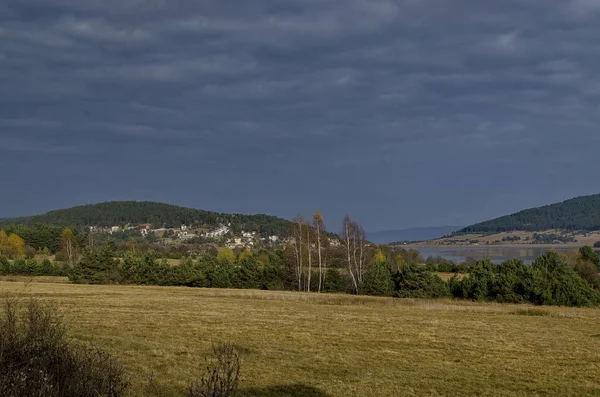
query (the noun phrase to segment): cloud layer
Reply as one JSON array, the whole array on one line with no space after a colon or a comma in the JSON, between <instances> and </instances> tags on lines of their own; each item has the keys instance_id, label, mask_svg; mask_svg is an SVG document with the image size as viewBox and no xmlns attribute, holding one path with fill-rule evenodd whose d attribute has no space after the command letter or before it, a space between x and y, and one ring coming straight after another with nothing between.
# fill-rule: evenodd
<instances>
[{"instance_id":1,"label":"cloud layer","mask_svg":"<svg viewBox=\"0 0 600 397\"><path fill-rule=\"evenodd\" d=\"M396 227L466 223L520 208L593 191L592 177L598 175L597 154L600 114L600 80L597 66L600 59L600 2L593 0L506 0L501 2L424 0L256 0L251 2L163 0L6 0L0 7L0 160L5 167L18 165L19 170L8 182L9 189L26 198L18 202L2 197L0 215L13 215L91 201L117 198L156 199L211 209L274 213L285 216L320 208L334 220L347 211L357 216L372 230Z\"/></svg>"}]
</instances>

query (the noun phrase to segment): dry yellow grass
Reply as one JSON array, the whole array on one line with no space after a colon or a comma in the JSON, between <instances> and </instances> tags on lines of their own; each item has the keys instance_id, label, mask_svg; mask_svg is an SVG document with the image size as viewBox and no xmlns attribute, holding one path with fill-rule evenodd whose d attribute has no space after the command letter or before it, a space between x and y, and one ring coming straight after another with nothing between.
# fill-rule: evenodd
<instances>
[{"instance_id":1,"label":"dry yellow grass","mask_svg":"<svg viewBox=\"0 0 600 397\"><path fill-rule=\"evenodd\" d=\"M531 246L539 248L546 247L569 247L578 248L584 245L588 245L592 246L595 242L600 241L600 232L596 231L583 233L584 232L573 232L576 242L564 244L540 244L532 245L531 242L535 233L542 233L563 235L566 232L559 230L546 230L536 232L520 231L502 232L488 235L480 233L474 233L432 240L423 243L406 245L407 248L417 248L426 245L469 246L471 240L478 240L477 245L482 246L489 244L496 246L509 247L516 247ZM517 236L522 240L514 242L502 242L502 238ZM493 243L498 240L502 243Z\"/></svg>"},{"instance_id":2,"label":"dry yellow grass","mask_svg":"<svg viewBox=\"0 0 600 397\"><path fill-rule=\"evenodd\" d=\"M433 272L433 274L435 274L439 276L442 280L448 280L455 276L456 275L459 280L462 280L465 276L466 278L466 274L462 273L439 272L438 272Z\"/></svg>"},{"instance_id":3,"label":"dry yellow grass","mask_svg":"<svg viewBox=\"0 0 600 397\"><path fill-rule=\"evenodd\" d=\"M364 297L241 290L213 290L169 287L98 286L12 281L0 281L0 292L53 300L63 309L75 338L99 344L121 357L132 376L134 395L140 395L152 371L167 395L176 395L186 384L213 343L231 340L244 348L242 396L558 396L600 396L600 309L555 308L446 301L407 300Z\"/></svg>"}]
</instances>

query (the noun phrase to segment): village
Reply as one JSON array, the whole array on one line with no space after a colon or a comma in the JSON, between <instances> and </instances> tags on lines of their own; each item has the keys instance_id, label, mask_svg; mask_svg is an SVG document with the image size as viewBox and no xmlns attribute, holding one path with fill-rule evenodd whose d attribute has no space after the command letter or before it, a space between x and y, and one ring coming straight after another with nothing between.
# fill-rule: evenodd
<instances>
[{"instance_id":1,"label":"village","mask_svg":"<svg viewBox=\"0 0 600 397\"><path fill-rule=\"evenodd\" d=\"M256 231L242 231L237 233L232 230L231 224L225 225L221 224L215 227L206 228L208 227L191 226L184 224L177 228L170 228L162 227L156 228L152 223L142 223L144 224L106 227L94 226L88 227L91 234L104 234L111 235L126 234L127 236L159 239L155 242L165 244L190 243L212 243L232 249L250 249L261 246L262 247L266 246L273 247L284 246L294 241L293 237L285 237L276 235L262 236ZM340 241L336 238L329 238L329 245L333 247L340 246Z\"/></svg>"}]
</instances>

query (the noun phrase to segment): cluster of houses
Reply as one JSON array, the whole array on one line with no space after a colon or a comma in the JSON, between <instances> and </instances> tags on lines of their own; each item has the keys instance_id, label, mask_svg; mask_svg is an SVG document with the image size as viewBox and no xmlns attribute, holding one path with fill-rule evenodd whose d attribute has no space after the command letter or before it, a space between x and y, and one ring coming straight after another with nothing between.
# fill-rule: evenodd
<instances>
[{"instance_id":1,"label":"cluster of houses","mask_svg":"<svg viewBox=\"0 0 600 397\"><path fill-rule=\"evenodd\" d=\"M242 231L240 235L234 236L229 225L219 225L218 227L208 230L195 228L193 229L183 223L179 228L155 228L152 224L146 223L135 226L113 226L108 228L94 227L90 227L90 232L107 233L112 234L117 232L137 230L143 236L147 236L152 232L156 237L163 238L166 243L178 241L185 241L201 237L209 239L220 240L223 245L231 249L238 248L253 248L259 245L284 245L288 243L293 242L293 238L284 238L274 235L267 237L261 237L257 232L251 231ZM330 238L329 242L331 246L340 246L340 240Z\"/></svg>"},{"instance_id":2,"label":"cluster of houses","mask_svg":"<svg viewBox=\"0 0 600 397\"><path fill-rule=\"evenodd\" d=\"M213 229L208 230L198 229L193 229L183 223L179 228L156 228L150 223L133 226L113 226L109 228L103 228L94 226L90 227L90 232L107 233L112 234L117 232L137 230L143 236L148 236L151 232L158 237L178 241L184 241L202 237L211 239L224 240L224 245L229 248L252 248L261 243L273 244L286 243L286 240L274 235L266 238L262 237L256 232L250 232L242 231L240 236L233 236L230 225L220 225Z\"/></svg>"},{"instance_id":3,"label":"cluster of houses","mask_svg":"<svg viewBox=\"0 0 600 397\"><path fill-rule=\"evenodd\" d=\"M107 233L112 234L118 232L137 230L143 235L147 235L150 231L154 231L152 224L141 224L137 226L127 226L123 227L119 226L106 227L90 226L89 228L90 232L99 233Z\"/></svg>"}]
</instances>

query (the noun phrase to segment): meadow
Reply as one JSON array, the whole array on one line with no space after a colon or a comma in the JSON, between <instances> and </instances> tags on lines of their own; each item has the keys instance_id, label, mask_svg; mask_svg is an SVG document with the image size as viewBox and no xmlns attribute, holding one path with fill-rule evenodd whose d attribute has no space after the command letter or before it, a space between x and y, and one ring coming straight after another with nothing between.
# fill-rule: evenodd
<instances>
[{"instance_id":1,"label":"meadow","mask_svg":"<svg viewBox=\"0 0 600 397\"><path fill-rule=\"evenodd\" d=\"M12 296L35 297L56 303L69 326L71 337L103 347L120 358L131 376L133 396L143 396L150 378L154 377L154 390L165 396L181 396L187 383L199 370L212 346L222 342L235 342L242 352L242 381L238 396L505 396L600 396L600 309L548 307L446 300L413 300L332 294L191 288L70 284L65 278L43 278L5 277L0 279L0 293Z\"/></svg>"}]
</instances>

